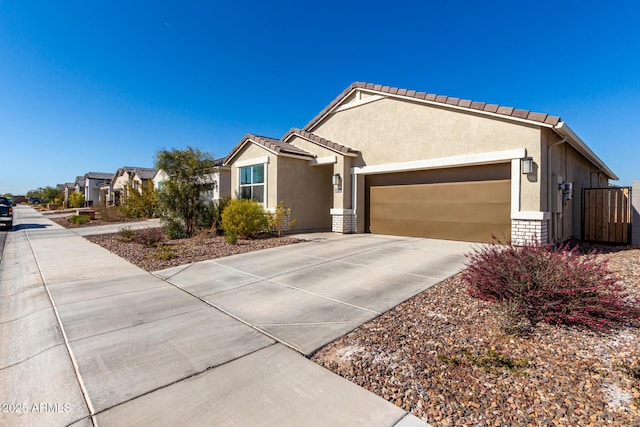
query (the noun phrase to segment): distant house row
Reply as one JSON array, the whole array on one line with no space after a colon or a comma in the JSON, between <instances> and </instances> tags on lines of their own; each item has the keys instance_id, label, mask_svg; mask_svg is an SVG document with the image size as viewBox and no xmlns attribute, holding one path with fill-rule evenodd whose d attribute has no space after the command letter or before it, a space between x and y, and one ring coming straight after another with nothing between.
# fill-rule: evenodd
<instances>
[{"instance_id":1,"label":"distant house row","mask_svg":"<svg viewBox=\"0 0 640 427\"><path fill-rule=\"evenodd\" d=\"M81 176L77 176L74 182L68 182L57 186L64 191L64 199L66 203L73 192L83 193L85 199L85 206L96 206L104 204L110 206L122 204L126 198L128 189L140 191L152 182L154 188L161 189L164 182L168 177L164 171L152 168L129 166L123 166L114 173L102 172L89 172ZM230 167L222 167L222 159L217 161L213 172L204 176L202 181L206 184L211 184L210 190L204 193L207 200L218 200L224 197L230 197Z\"/></svg>"}]
</instances>

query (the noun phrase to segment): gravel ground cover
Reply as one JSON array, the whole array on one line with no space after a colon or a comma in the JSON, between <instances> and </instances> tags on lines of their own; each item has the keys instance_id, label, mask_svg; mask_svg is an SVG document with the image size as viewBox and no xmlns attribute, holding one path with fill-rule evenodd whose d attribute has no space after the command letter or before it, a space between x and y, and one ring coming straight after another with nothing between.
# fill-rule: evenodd
<instances>
[{"instance_id":1,"label":"gravel ground cover","mask_svg":"<svg viewBox=\"0 0 640 427\"><path fill-rule=\"evenodd\" d=\"M105 221L100 219L91 220L83 224L77 224L69 222L68 219L72 214L66 217L48 218L52 221L66 228L73 228L88 227L106 225L110 225L116 223L122 223L124 228L128 222L134 222L141 221L144 219L130 219L124 218L120 219L116 222Z\"/></svg>"},{"instance_id":2,"label":"gravel ground cover","mask_svg":"<svg viewBox=\"0 0 640 427\"><path fill-rule=\"evenodd\" d=\"M155 271L176 266L243 253L297 243L303 240L290 237L274 237L270 235L261 236L255 239L238 239L237 245L232 245L226 242L222 236L217 236L207 231L190 238L167 241L157 247L151 247L135 242L121 242L119 233L85 236L86 239L103 247L134 264L148 271Z\"/></svg>"},{"instance_id":3,"label":"gravel ground cover","mask_svg":"<svg viewBox=\"0 0 640 427\"><path fill-rule=\"evenodd\" d=\"M85 236L86 239L103 247L132 263L148 271L157 271L163 269L196 262L264 249L297 243L304 240L284 236L279 238L265 234L253 239L238 239L237 245L232 245L226 242L223 237L208 231L204 231L194 237L169 241L165 240L159 245L149 246L132 241L128 242L123 242L119 233L115 233ZM90 227L94 226L114 224L114 222L100 220L99 218L80 225L68 222L66 217L49 219L66 228ZM120 218L118 222L125 228L127 223L133 221L140 221L140 219L134 219Z\"/></svg>"},{"instance_id":4,"label":"gravel ground cover","mask_svg":"<svg viewBox=\"0 0 640 427\"><path fill-rule=\"evenodd\" d=\"M404 303L319 350L311 360L392 402L435 426L640 426L640 324L630 324L607 333L539 323L528 337L505 336L494 326L488 303L469 297L459 276L454 276ZM640 297L640 249L627 247L592 247L605 251L597 257L610 260L610 267L636 297Z\"/></svg>"}]
</instances>

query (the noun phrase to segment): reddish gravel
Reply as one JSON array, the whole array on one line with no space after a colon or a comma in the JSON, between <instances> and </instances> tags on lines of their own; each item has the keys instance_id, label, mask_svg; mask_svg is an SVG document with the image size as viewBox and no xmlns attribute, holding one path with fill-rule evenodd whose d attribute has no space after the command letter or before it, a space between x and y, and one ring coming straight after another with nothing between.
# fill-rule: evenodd
<instances>
[{"instance_id":1,"label":"reddish gravel","mask_svg":"<svg viewBox=\"0 0 640 427\"><path fill-rule=\"evenodd\" d=\"M150 247L134 242L120 242L118 233L86 236L86 239L103 247L134 264L148 271L155 271L176 266L232 255L297 243L303 240L290 237L280 237L265 236L255 239L239 239L236 245L229 244L220 236L205 232L189 239L181 239L168 241L163 244L164 249L156 247ZM172 254L170 259L164 259L162 255L168 253Z\"/></svg>"},{"instance_id":2,"label":"reddish gravel","mask_svg":"<svg viewBox=\"0 0 640 427\"><path fill-rule=\"evenodd\" d=\"M628 325L609 334L564 327L539 324L528 338L507 337L494 328L487 303L469 297L462 282L456 276L437 285L319 350L312 359L325 367L392 402L435 426L640 426L640 325ZM610 265L636 297L640 297L640 249L616 248L610 253L598 256L610 260Z\"/></svg>"}]
</instances>

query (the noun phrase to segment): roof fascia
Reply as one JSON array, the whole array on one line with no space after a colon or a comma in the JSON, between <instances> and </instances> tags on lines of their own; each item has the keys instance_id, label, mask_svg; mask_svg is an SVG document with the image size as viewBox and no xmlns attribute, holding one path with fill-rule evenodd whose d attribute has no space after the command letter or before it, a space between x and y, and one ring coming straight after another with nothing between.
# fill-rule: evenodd
<instances>
[{"instance_id":1,"label":"roof fascia","mask_svg":"<svg viewBox=\"0 0 640 427\"><path fill-rule=\"evenodd\" d=\"M325 120L325 118L334 113L336 109L340 107L342 101L350 96L357 90L361 90L361 88L355 87L342 96L342 99L338 102L335 103L334 107L327 111L324 115L319 118L310 126L305 126L304 130L311 132L321 123ZM332 103L336 101L334 100Z\"/></svg>"},{"instance_id":2,"label":"roof fascia","mask_svg":"<svg viewBox=\"0 0 640 427\"><path fill-rule=\"evenodd\" d=\"M620 179L582 140L566 123L561 121L560 123L552 128L562 137L567 137L568 141L576 150L582 154L595 165L611 179L616 181Z\"/></svg>"},{"instance_id":3,"label":"roof fascia","mask_svg":"<svg viewBox=\"0 0 640 427\"><path fill-rule=\"evenodd\" d=\"M281 152L276 154L281 157L285 157L297 159L307 160L307 161L312 159L315 157L310 156L306 156L293 154Z\"/></svg>"},{"instance_id":4,"label":"roof fascia","mask_svg":"<svg viewBox=\"0 0 640 427\"><path fill-rule=\"evenodd\" d=\"M366 92L380 97L376 97L374 101L384 98L394 98L415 103L419 103L441 108L445 108L470 113L480 114L493 117L498 119L507 120L540 127L553 128L553 125L521 118L476 109L438 102L407 96L378 91L371 89L356 87L343 96L342 100L347 98L356 91ZM344 106L340 104L340 101L309 127L307 131L311 132L330 115L341 110ZM358 103L351 106L354 108L366 104L366 99L359 101L355 101Z\"/></svg>"},{"instance_id":5,"label":"roof fascia","mask_svg":"<svg viewBox=\"0 0 640 427\"><path fill-rule=\"evenodd\" d=\"M249 142L277 156L279 153L263 145L258 143L249 137L248 136L245 140L240 143L233 151L228 159L224 162L223 166L228 166L229 168L233 158L237 156L242 150L245 146Z\"/></svg>"},{"instance_id":6,"label":"roof fascia","mask_svg":"<svg viewBox=\"0 0 640 427\"><path fill-rule=\"evenodd\" d=\"M324 148L341 155L344 156L354 157L354 158L358 156L358 154L349 152L345 153L335 149L318 143L312 139L298 133L294 132L293 132L282 141L286 142L295 136L305 140L319 147L320 147Z\"/></svg>"}]
</instances>

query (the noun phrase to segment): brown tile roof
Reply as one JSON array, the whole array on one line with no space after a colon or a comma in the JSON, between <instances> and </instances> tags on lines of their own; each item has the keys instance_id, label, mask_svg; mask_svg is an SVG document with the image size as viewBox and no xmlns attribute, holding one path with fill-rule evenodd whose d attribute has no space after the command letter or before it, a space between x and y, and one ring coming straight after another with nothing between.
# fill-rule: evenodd
<instances>
[{"instance_id":1,"label":"brown tile roof","mask_svg":"<svg viewBox=\"0 0 640 427\"><path fill-rule=\"evenodd\" d=\"M532 121L555 126L560 122L560 118L542 113L532 112L528 110L515 109L511 107L502 106L441 95L432 94L424 92L420 92L376 84L360 82L354 82L308 123L302 130L308 131L349 94L353 89L362 89L375 91L392 95L396 95L448 105L471 109L500 115L510 117Z\"/></svg>"},{"instance_id":2,"label":"brown tile roof","mask_svg":"<svg viewBox=\"0 0 640 427\"><path fill-rule=\"evenodd\" d=\"M231 159L244 145L248 141L254 142L278 154L288 154L308 157L313 159L314 155L310 153L282 140L251 134L246 134L234 148L230 152L224 160L225 166Z\"/></svg>"},{"instance_id":3,"label":"brown tile roof","mask_svg":"<svg viewBox=\"0 0 640 427\"><path fill-rule=\"evenodd\" d=\"M285 141L291 137L292 135L296 135L308 140L316 144L336 152L343 154L358 153L358 151L349 147L339 144L309 132L296 128L292 128L283 136L282 140Z\"/></svg>"},{"instance_id":4,"label":"brown tile roof","mask_svg":"<svg viewBox=\"0 0 640 427\"><path fill-rule=\"evenodd\" d=\"M267 137L250 134L248 134L245 138L247 137L253 141L277 153L284 153L305 156L314 157L312 154L293 145L285 142L281 140Z\"/></svg>"}]
</instances>

